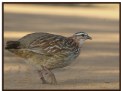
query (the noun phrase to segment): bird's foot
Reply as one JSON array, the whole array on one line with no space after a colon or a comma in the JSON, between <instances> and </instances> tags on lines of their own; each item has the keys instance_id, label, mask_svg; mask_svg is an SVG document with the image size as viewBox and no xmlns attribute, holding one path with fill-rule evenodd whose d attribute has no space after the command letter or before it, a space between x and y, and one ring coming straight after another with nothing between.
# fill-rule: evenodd
<instances>
[{"instance_id":1,"label":"bird's foot","mask_svg":"<svg viewBox=\"0 0 121 91\"><path fill-rule=\"evenodd\" d=\"M42 84L48 84L48 83L45 79L42 73L42 71L38 71L40 78L42 82Z\"/></svg>"},{"instance_id":2,"label":"bird's foot","mask_svg":"<svg viewBox=\"0 0 121 91\"><path fill-rule=\"evenodd\" d=\"M44 77L39 78L42 80L42 84L48 84L48 83L44 78Z\"/></svg>"},{"instance_id":3,"label":"bird's foot","mask_svg":"<svg viewBox=\"0 0 121 91\"><path fill-rule=\"evenodd\" d=\"M57 85L57 81L54 79L52 79L50 84Z\"/></svg>"},{"instance_id":4,"label":"bird's foot","mask_svg":"<svg viewBox=\"0 0 121 91\"><path fill-rule=\"evenodd\" d=\"M42 77L40 78L42 82L42 84L50 84L57 85L57 82L54 76L50 76L49 79L50 77L50 81L44 79L46 78ZM46 73L46 75L47 75L47 74Z\"/></svg>"},{"instance_id":5,"label":"bird's foot","mask_svg":"<svg viewBox=\"0 0 121 91\"><path fill-rule=\"evenodd\" d=\"M47 77L49 77L50 81L47 83L52 84L56 85L57 83L54 73L53 73L48 69L45 67L44 68L44 72Z\"/></svg>"}]
</instances>

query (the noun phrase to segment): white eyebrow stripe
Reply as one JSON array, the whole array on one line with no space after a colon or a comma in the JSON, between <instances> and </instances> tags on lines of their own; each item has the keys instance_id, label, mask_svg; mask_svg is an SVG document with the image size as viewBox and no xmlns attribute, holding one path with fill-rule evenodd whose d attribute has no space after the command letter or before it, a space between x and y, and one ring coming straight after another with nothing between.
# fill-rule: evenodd
<instances>
[{"instance_id":1,"label":"white eyebrow stripe","mask_svg":"<svg viewBox=\"0 0 121 91\"><path fill-rule=\"evenodd\" d=\"M89 34L83 33L78 33L75 35L81 35L82 34L87 35Z\"/></svg>"},{"instance_id":2,"label":"white eyebrow stripe","mask_svg":"<svg viewBox=\"0 0 121 91\"><path fill-rule=\"evenodd\" d=\"M85 33L76 33L76 35L80 35Z\"/></svg>"}]
</instances>

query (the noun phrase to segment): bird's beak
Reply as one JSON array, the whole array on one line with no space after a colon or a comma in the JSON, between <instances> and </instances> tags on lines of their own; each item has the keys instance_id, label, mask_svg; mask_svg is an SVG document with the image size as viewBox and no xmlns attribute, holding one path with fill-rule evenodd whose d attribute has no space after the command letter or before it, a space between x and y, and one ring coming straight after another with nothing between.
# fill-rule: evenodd
<instances>
[{"instance_id":1,"label":"bird's beak","mask_svg":"<svg viewBox=\"0 0 121 91\"><path fill-rule=\"evenodd\" d=\"M88 36L87 35L87 39L93 40L92 39L92 37Z\"/></svg>"}]
</instances>

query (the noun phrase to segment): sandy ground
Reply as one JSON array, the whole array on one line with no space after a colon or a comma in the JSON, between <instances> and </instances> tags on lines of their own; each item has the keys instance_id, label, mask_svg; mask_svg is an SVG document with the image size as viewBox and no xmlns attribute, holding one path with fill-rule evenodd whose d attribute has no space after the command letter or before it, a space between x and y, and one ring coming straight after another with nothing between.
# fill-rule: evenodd
<instances>
[{"instance_id":1,"label":"sandy ground","mask_svg":"<svg viewBox=\"0 0 121 91\"><path fill-rule=\"evenodd\" d=\"M41 84L41 82L38 75L35 70L24 62L24 59L17 57L6 50L4 50L4 89L119 89L119 20L118 16L119 14L118 5L115 7L102 7L104 8L98 7L93 7L89 8L85 7L71 7L57 6L59 7L53 6L45 6L37 5L39 6L31 5L25 5L27 6L21 5L5 5L4 22L4 42L8 41L9 40L16 40L25 35L32 32L46 32L58 34L65 36L69 36L76 32L81 31L87 32L94 39L90 41L86 41L86 42L83 47L80 55L72 64L64 68L58 69L53 70L57 79L58 83L57 85Z\"/></svg>"}]
</instances>

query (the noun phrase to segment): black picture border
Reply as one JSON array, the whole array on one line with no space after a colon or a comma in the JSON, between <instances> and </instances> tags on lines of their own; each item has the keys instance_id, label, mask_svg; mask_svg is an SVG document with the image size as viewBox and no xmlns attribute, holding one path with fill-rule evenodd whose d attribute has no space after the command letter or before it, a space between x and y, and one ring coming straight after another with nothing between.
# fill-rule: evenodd
<instances>
[{"instance_id":1,"label":"black picture border","mask_svg":"<svg viewBox=\"0 0 121 91\"><path fill-rule=\"evenodd\" d=\"M81 90L73 89L69 90L71 89L64 89L61 91L120 91L121 89L121 35L120 37L121 33L121 3L119 2L2 2L2 91L23 91L21 90L25 91L23 90L30 91L37 91L35 90L44 91L51 91L49 90L53 91L57 91L62 89L45 89L47 90L43 89L37 89L33 90L29 89L18 89L20 90L16 89L4 89L4 4L119 4L119 89L79 89Z\"/></svg>"}]
</instances>

